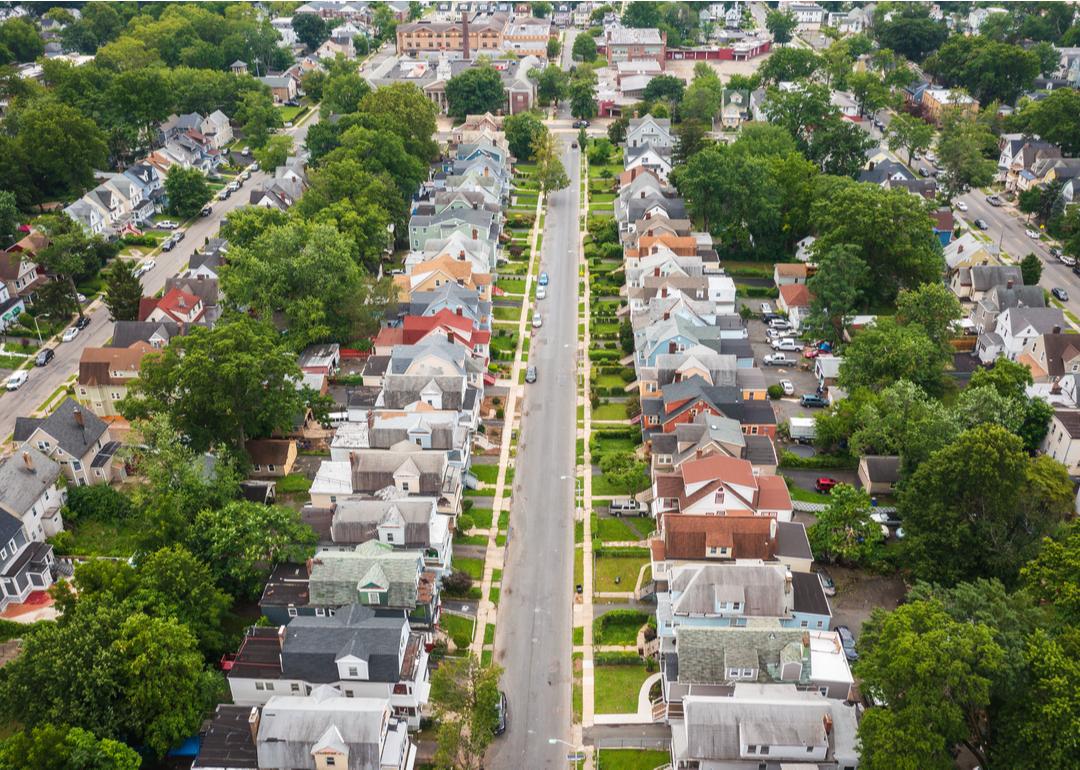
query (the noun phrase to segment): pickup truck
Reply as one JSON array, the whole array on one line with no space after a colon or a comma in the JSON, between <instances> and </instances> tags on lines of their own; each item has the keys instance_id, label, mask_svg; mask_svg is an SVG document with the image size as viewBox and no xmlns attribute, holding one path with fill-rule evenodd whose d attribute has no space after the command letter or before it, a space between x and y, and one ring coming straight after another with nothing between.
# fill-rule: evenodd
<instances>
[{"instance_id":1,"label":"pickup truck","mask_svg":"<svg viewBox=\"0 0 1080 770\"><path fill-rule=\"evenodd\" d=\"M796 352L801 351L801 346L792 338L780 338L772 341L771 346L774 350L779 351Z\"/></svg>"},{"instance_id":2,"label":"pickup truck","mask_svg":"<svg viewBox=\"0 0 1080 770\"><path fill-rule=\"evenodd\" d=\"M763 358L763 364L769 366L781 366L785 365L792 366L796 364L795 360L787 356L783 353L766 354Z\"/></svg>"}]
</instances>

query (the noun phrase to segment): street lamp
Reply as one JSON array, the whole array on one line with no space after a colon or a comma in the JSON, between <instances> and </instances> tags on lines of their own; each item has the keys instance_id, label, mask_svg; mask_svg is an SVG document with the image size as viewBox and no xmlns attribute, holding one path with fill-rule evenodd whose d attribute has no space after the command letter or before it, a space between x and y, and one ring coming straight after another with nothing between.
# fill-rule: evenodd
<instances>
[{"instance_id":1,"label":"street lamp","mask_svg":"<svg viewBox=\"0 0 1080 770\"><path fill-rule=\"evenodd\" d=\"M568 747L575 752L571 755L566 756L568 760L573 760L575 765L575 770L579 767L579 763L584 759L584 752L582 752L578 746L560 739L551 737L553 738L548 738L548 743L551 745L562 744Z\"/></svg>"}]
</instances>

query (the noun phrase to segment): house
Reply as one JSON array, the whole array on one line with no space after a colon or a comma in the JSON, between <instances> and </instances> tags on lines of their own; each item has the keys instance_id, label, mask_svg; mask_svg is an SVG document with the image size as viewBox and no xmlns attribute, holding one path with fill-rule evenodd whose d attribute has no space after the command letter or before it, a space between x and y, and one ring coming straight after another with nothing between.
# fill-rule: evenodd
<instances>
[{"instance_id":1,"label":"house","mask_svg":"<svg viewBox=\"0 0 1080 770\"><path fill-rule=\"evenodd\" d=\"M526 16L516 16L504 27L502 49L520 56L533 56L546 59L547 54L546 45L552 34L552 22L548 19L539 19Z\"/></svg>"},{"instance_id":2,"label":"house","mask_svg":"<svg viewBox=\"0 0 1080 770\"><path fill-rule=\"evenodd\" d=\"M785 11L794 15L797 22L797 29L807 31L819 30L825 19L826 11L815 2L780 2L780 11Z\"/></svg>"},{"instance_id":3,"label":"house","mask_svg":"<svg viewBox=\"0 0 1080 770\"><path fill-rule=\"evenodd\" d=\"M662 648L666 639L672 639L680 626L753 628L763 619L777 620L783 628L829 630L831 625L831 610L817 573L793 572L778 564L750 561L731 564L692 563L675 566L671 569L666 591L657 590L657 628Z\"/></svg>"},{"instance_id":4,"label":"house","mask_svg":"<svg viewBox=\"0 0 1080 770\"><path fill-rule=\"evenodd\" d=\"M146 355L158 351L150 342L137 341L125 348L106 347L102 348L85 347L81 353L77 383L79 401L83 404L89 406L94 413L102 417L118 415L117 403L126 395L128 387L138 376L142 361Z\"/></svg>"},{"instance_id":5,"label":"house","mask_svg":"<svg viewBox=\"0 0 1080 770\"><path fill-rule=\"evenodd\" d=\"M997 244L987 244L981 240L972 232L968 232L944 246L944 257L950 276L962 267L970 267L983 264L999 264Z\"/></svg>"},{"instance_id":6,"label":"house","mask_svg":"<svg viewBox=\"0 0 1080 770\"><path fill-rule=\"evenodd\" d=\"M983 363L991 363L998 355L1003 355L1015 361L1023 350L1026 344L1035 337L1050 333L1059 334L1065 325L1065 318L1062 310L1055 308L1035 308L1015 307L1006 309L999 315L994 333L980 335L977 343L976 354Z\"/></svg>"},{"instance_id":7,"label":"house","mask_svg":"<svg viewBox=\"0 0 1080 770\"><path fill-rule=\"evenodd\" d=\"M198 754L192 765L193 770L281 770L341 768L376 768L380 770L411 770L416 760L416 747L409 739L407 722L395 716L387 698L348 697L339 690L323 684L304 696L274 696L262 706L219 705L200 738Z\"/></svg>"},{"instance_id":8,"label":"house","mask_svg":"<svg viewBox=\"0 0 1080 770\"><path fill-rule=\"evenodd\" d=\"M113 327L113 332L109 347L116 348L126 348L137 342L145 342L155 349L161 349L168 345L171 339L182 335L185 330L177 323L170 321L153 322L131 321L115 321Z\"/></svg>"},{"instance_id":9,"label":"house","mask_svg":"<svg viewBox=\"0 0 1080 770\"><path fill-rule=\"evenodd\" d=\"M1029 368L1035 383L1056 383L1066 378L1072 377L1080 373L1080 336L1069 333L1051 333L1036 336L1028 340L1016 360Z\"/></svg>"},{"instance_id":10,"label":"house","mask_svg":"<svg viewBox=\"0 0 1080 770\"><path fill-rule=\"evenodd\" d=\"M667 178L672 168L671 153L669 149L650 145L639 145L635 147L627 147L625 153L626 157L625 164L628 169L642 168L654 171L662 178Z\"/></svg>"},{"instance_id":11,"label":"house","mask_svg":"<svg viewBox=\"0 0 1080 770\"><path fill-rule=\"evenodd\" d=\"M0 282L0 332L4 331L18 322L19 317L26 309L24 298L17 295L11 296L9 288L5 282Z\"/></svg>"},{"instance_id":12,"label":"house","mask_svg":"<svg viewBox=\"0 0 1080 770\"><path fill-rule=\"evenodd\" d=\"M427 704L430 688L424 636L411 630L404 617L381 617L371 608L354 603L324 617L298 617L282 628L256 626L249 628L226 673L233 703L243 706L264 705L273 697L305 697L322 684L340 690L347 698L386 698L395 716L406 721L411 729L419 729L422 708Z\"/></svg>"},{"instance_id":13,"label":"house","mask_svg":"<svg viewBox=\"0 0 1080 770\"><path fill-rule=\"evenodd\" d=\"M799 284L799 285L806 284L808 278L810 274L810 269L808 265L802 262L794 263L775 263L774 268L773 280L776 286L794 285Z\"/></svg>"},{"instance_id":14,"label":"house","mask_svg":"<svg viewBox=\"0 0 1080 770\"><path fill-rule=\"evenodd\" d=\"M396 30L396 52L398 56L413 55L427 51L442 51L460 54L462 59L470 60L477 54L495 55L504 48L504 32L509 20L505 13L470 19L468 12L463 12L459 21L435 21L424 19L397 25Z\"/></svg>"},{"instance_id":15,"label":"house","mask_svg":"<svg viewBox=\"0 0 1080 770\"><path fill-rule=\"evenodd\" d=\"M921 103L924 118L940 127L943 117L947 110L957 110L966 115L973 116L978 114L979 108L979 102L972 97L962 91L944 88L928 87L923 91Z\"/></svg>"},{"instance_id":16,"label":"house","mask_svg":"<svg viewBox=\"0 0 1080 770\"><path fill-rule=\"evenodd\" d=\"M293 77L282 75L269 75L255 78L270 90L274 104L280 105L287 101L295 100L298 94L298 83ZM321 46L318 54L320 58L333 58L336 50L332 53L328 51L324 53ZM334 45L329 39L323 46ZM346 58L354 58L355 52L353 56L346 55Z\"/></svg>"},{"instance_id":17,"label":"house","mask_svg":"<svg viewBox=\"0 0 1080 770\"><path fill-rule=\"evenodd\" d=\"M890 182L901 181L913 181L918 178L904 165L896 161L887 159L876 162L871 162L868 167L859 173L858 181L883 186Z\"/></svg>"},{"instance_id":18,"label":"house","mask_svg":"<svg viewBox=\"0 0 1080 770\"><path fill-rule=\"evenodd\" d=\"M606 55L609 67L621 61L652 59L658 62L662 68L665 66L667 49L666 42L666 32L653 28L629 28L618 25L605 30L602 46L598 46Z\"/></svg>"},{"instance_id":19,"label":"house","mask_svg":"<svg viewBox=\"0 0 1080 770\"><path fill-rule=\"evenodd\" d=\"M161 298L149 297L144 297L140 300L138 320L144 322L155 322L170 321L178 324L189 325L204 321L207 308L200 297L179 287L172 287Z\"/></svg>"},{"instance_id":20,"label":"house","mask_svg":"<svg viewBox=\"0 0 1080 770\"><path fill-rule=\"evenodd\" d=\"M23 603L33 591L48 589L52 584L53 549L45 540L63 530L62 507L66 500L66 492L58 484L61 472L59 465L31 446L27 446L0 462L0 612L10 603Z\"/></svg>"},{"instance_id":21,"label":"house","mask_svg":"<svg viewBox=\"0 0 1080 770\"><path fill-rule=\"evenodd\" d=\"M631 118L627 127L625 146L627 150L647 145L656 148L672 149L674 142L671 127L671 120L664 118L656 118L649 114L641 118Z\"/></svg>"},{"instance_id":22,"label":"house","mask_svg":"<svg viewBox=\"0 0 1080 770\"><path fill-rule=\"evenodd\" d=\"M252 475L257 478L280 478L290 474L295 464L297 456L297 446L295 441L290 439L253 439L245 442L245 449L252 463Z\"/></svg>"},{"instance_id":23,"label":"house","mask_svg":"<svg viewBox=\"0 0 1080 770\"><path fill-rule=\"evenodd\" d=\"M777 301L777 308L782 312L786 313L794 331L798 332L810 311L811 299L809 290L805 284L794 283L779 286L779 297Z\"/></svg>"},{"instance_id":24,"label":"house","mask_svg":"<svg viewBox=\"0 0 1080 770\"><path fill-rule=\"evenodd\" d=\"M996 328L997 320L1003 310L1014 307L1043 308L1047 305L1044 291L1040 286L1004 285L995 285L974 306L970 316L974 330L979 334L993 332Z\"/></svg>"},{"instance_id":25,"label":"house","mask_svg":"<svg viewBox=\"0 0 1080 770\"><path fill-rule=\"evenodd\" d=\"M931 215L933 222L933 232L938 238L943 247L948 245L952 239L955 226L955 221L952 209L947 207L943 207L934 211Z\"/></svg>"},{"instance_id":26,"label":"house","mask_svg":"<svg viewBox=\"0 0 1080 770\"><path fill-rule=\"evenodd\" d=\"M835 384L839 374L842 362L842 357L829 355L820 355L815 358L814 372L819 384L819 388L823 389L830 388Z\"/></svg>"},{"instance_id":27,"label":"house","mask_svg":"<svg viewBox=\"0 0 1080 770\"><path fill-rule=\"evenodd\" d=\"M690 562L732 563L736 560L757 559L766 562L776 561L792 571L810 572L813 559L804 525L798 522L780 522L770 517L724 516L683 514L669 514L660 518L660 536L649 541L654 580L667 580L671 567Z\"/></svg>"},{"instance_id":28,"label":"house","mask_svg":"<svg viewBox=\"0 0 1080 770\"><path fill-rule=\"evenodd\" d=\"M652 485L653 515L659 519L662 515L687 514L772 517L784 522L791 521L793 510L790 494L782 477L755 473L752 464L746 460L715 454L684 462L676 472L655 474Z\"/></svg>"},{"instance_id":29,"label":"house","mask_svg":"<svg viewBox=\"0 0 1080 770\"><path fill-rule=\"evenodd\" d=\"M701 413L692 422L678 424L672 432L655 434L652 438L650 446L651 456L651 469L653 473L678 471L684 462L713 454L720 454L749 461L757 471L767 474L775 473L777 462L776 451L771 438L766 435L748 435L743 433L741 424L735 420Z\"/></svg>"},{"instance_id":30,"label":"house","mask_svg":"<svg viewBox=\"0 0 1080 770\"><path fill-rule=\"evenodd\" d=\"M7 290L9 297L21 297L32 303L33 292L48 280L44 270L40 268L35 260L36 254L48 246L50 241L44 234L36 230L31 230L28 234L4 251L0 251L0 278Z\"/></svg>"},{"instance_id":31,"label":"house","mask_svg":"<svg viewBox=\"0 0 1080 770\"><path fill-rule=\"evenodd\" d=\"M977 303L994 287L1001 285L1010 288L1023 285L1023 279L1019 267L1010 265L980 264L969 267L960 266L953 274L950 281L950 288L961 301L970 300Z\"/></svg>"},{"instance_id":32,"label":"house","mask_svg":"<svg viewBox=\"0 0 1080 770\"><path fill-rule=\"evenodd\" d=\"M793 684L760 684L738 681L731 690L731 695L688 695L682 699L682 718L672 719L671 770L705 767L758 768L766 756L776 767L809 763L816 768L857 768L859 764L856 706L853 702L824 697L820 692L800 690Z\"/></svg>"},{"instance_id":33,"label":"house","mask_svg":"<svg viewBox=\"0 0 1080 770\"><path fill-rule=\"evenodd\" d=\"M857 472L858 478L864 491L871 495L890 495L895 493L900 472L901 462L898 456L863 455L860 459Z\"/></svg>"},{"instance_id":34,"label":"house","mask_svg":"<svg viewBox=\"0 0 1080 770\"><path fill-rule=\"evenodd\" d=\"M795 257L797 261L805 263L811 261L813 252L812 251L813 244L817 239L813 236L807 236L796 243L796 253Z\"/></svg>"},{"instance_id":35,"label":"house","mask_svg":"<svg viewBox=\"0 0 1080 770\"><path fill-rule=\"evenodd\" d=\"M321 374L329 377L339 368L341 358L340 345L336 343L325 343L323 344L311 345L304 350L299 357L298 364L302 372L314 374Z\"/></svg>"},{"instance_id":36,"label":"house","mask_svg":"<svg viewBox=\"0 0 1080 770\"><path fill-rule=\"evenodd\" d=\"M376 540L398 549L419 550L424 553L425 566L441 576L449 571L452 557L451 517L439 514L436 500L432 498L413 497L384 499L377 497L341 496L329 509L306 506L301 512L303 520L315 529L324 547L351 548L371 540Z\"/></svg>"},{"instance_id":37,"label":"house","mask_svg":"<svg viewBox=\"0 0 1080 770\"><path fill-rule=\"evenodd\" d=\"M25 446L32 446L60 464L65 477L71 482L80 486L99 483L107 483L125 478L124 466L115 456L121 445L119 441L113 440L109 425L87 408L79 406L74 399L67 397L47 418L17 417L13 436L14 441Z\"/></svg>"},{"instance_id":38,"label":"house","mask_svg":"<svg viewBox=\"0 0 1080 770\"><path fill-rule=\"evenodd\" d=\"M1071 475L1077 475L1080 471L1080 411L1055 409L1051 418L1048 431L1040 447L1040 451L1063 464Z\"/></svg>"},{"instance_id":39,"label":"house","mask_svg":"<svg viewBox=\"0 0 1080 770\"><path fill-rule=\"evenodd\" d=\"M723 128L729 130L738 128L751 117L750 108L750 91L745 89L732 89L724 88L721 94L720 120Z\"/></svg>"},{"instance_id":40,"label":"house","mask_svg":"<svg viewBox=\"0 0 1080 770\"><path fill-rule=\"evenodd\" d=\"M977 35L985 21L993 15L1009 13L1008 9L1003 7L980 7L971 10L968 14L966 22L967 23L966 32L970 35Z\"/></svg>"},{"instance_id":41,"label":"house","mask_svg":"<svg viewBox=\"0 0 1080 770\"><path fill-rule=\"evenodd\" d=\"M196 112L183 115L172 114L159 126L159 141L166 145L171 140L185 135L193 136L205 141L208 147L215 150L221 150L233 141L233 135L229 118L219 109L205 117Z\"/></svg>"},{"instance_id":42,"label":"house","mask_svg":"<svg viewBox=\"0 0 1080 770\"><path fill-rule=\"evenodd\" d=\"M766 401L743 401L737 387L727 386L719 387L709 386L701 376L693 376L685 380L662 386L660 396L642 399L643 434L648 443L656 433L672 433L680 424L693 422L701 415L710 415L730 418L740 422L744 434L753 436L762 435L775 439L776 421L772 406Z\"/></svg>"}]
</instances>

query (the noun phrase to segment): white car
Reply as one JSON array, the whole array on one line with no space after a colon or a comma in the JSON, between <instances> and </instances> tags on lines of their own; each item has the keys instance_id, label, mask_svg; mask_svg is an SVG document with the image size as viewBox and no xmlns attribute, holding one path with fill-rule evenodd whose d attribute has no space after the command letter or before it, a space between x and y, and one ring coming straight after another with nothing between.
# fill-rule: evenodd
<instances>
[{"instance_id":1,"label":"white car","mask_svg":"<svg viewBox=\"0 0 1080 770\"><path fill-rule=\"evenodd\" d=\"M157 222L155 226L160 229L172 230L178 228L178 223L170 220L164 220L166 221Z\"/></svg>"},{"instance_id":2,"label":"white car","mask_svg":"<svg viewBox=\"0 0 1080 770\"><path fill-rule=\"evenodd\" d=\"M783 393L786 396L791 396L795 394L795 389L793 383L789 380L781 380L779 383Z\"/></svg>"},{"instance_id":3,"label":"white car","mask_svg":"<svg viewBox=\"0 0 1080 770\"><path fill-rule=\"evenodd\" d=\"M24 370L15 372L7 378L5 387L9 391L13 391L18 389L29 379L29 372Z\"/></svg>"},{"instance_id":4,"label":"white car","mask_svg":"<svg viewBox=\"0 0 1080 770\"><path fill-rule=\"evenodd\" d=\"M959 211L964 212L968 212L968 205L963 201L957 201L955 206Z\"/></svg>"},{"instance_id":5,"label":"white car","mask_svg":"<svg viewBox=\"0 0 1080 770\"><path fill-rule=\"evenodd\" d=\"M542 317L539 311L535 311L532 317L532 328L538 328L542 326Z\"/></svg>"},{"instance_id":6,"label":"white car","mask_svg":"<svg viewBox=\"0 0 1080 770\"><path fill-rule=\"evenodd\" d=\"M1030 229L1026 229L1025 233L1029 238L1033 239L1037 239L1040 237L1038 232Z\"/></svg>"},{"instance_id":7,"label":"white car","mask_svg":"<svg viewBox=\"0 0 1080 770\"><path fill-rule=\"evenodd\" d=\"M78 336L79 332L79 328L74 326L69 328L62 334L62 342L69 342L73 340Z\"/></svg>"},{"instance_id":8,"label":"white car","mask_svg":"<svg viewBox=\"0 0 1080 770\"><path fill-rule=\"evenodd\" d=\"M772 309L771 304L767 302L760 303L760 312L763 314L771 313Z\"/></svg>"},{"instance_id":9,"label":"white car","mask_svg":"<svg viewBox=\"0 0 1080 770\"><path fill-rule=\"evenodd\" d=\"M1066 255L1059 256L1059 261L1066 266L1072 267L1076 265L1076 259L1070 256Z\"/></svg>"},{"instance_id":10,"label":"white car","mask_svg":"<svg viewBox=\"0 0 1080 770\"><path fill-rule=\"evenodd\" d=\"M243 147L241 151L241 155L245 157L250 156L251 152L250 147L246 146L244 147Z\"/></svg>"},{"instance_id":11,"label":"white car","mask_svg":"<svg viewBox=\"0 0 1080 770\"><path fill-rule=\"evenodd\" d=\"M538 286L536 293L536 300L542 300L546 298L546 287L542 286Z\"/></svg>"}]
</instances>

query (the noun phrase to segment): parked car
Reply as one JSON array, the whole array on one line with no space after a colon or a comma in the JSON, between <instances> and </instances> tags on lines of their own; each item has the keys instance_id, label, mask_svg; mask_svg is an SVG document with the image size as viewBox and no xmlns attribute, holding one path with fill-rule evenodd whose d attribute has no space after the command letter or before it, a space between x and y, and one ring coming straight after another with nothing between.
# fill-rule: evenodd
<instances>
[{"instance_id":1,"label":"parked car","mask_svg":"<svg viewBox=\"0 0 1080 770\"><path fill-rule=\"evenodd\" d=\"M240 189L241 185L239 181L235 180L229 184L227 188L229 190L232 192L236 192Z\"/></svg>"},{"instance_id":2,"label":"parked car","mask_svg":"<svg viewBox=\"0 0 1080 770\"><path fill-rule=\"evenodd\" d=\"M1066 255L1061 255L1058 260L1063 264L1067 266L1072 267L1077 264L1076 259L1070 256Z\"/></svg>"},{"instance_id":3,"label":"parked car","mask_svg":"<svg viewBox=\"0 0 1080 770\"><path fill-rule=\"evenodd\" d=\"M176 243L173 237L171 236L162 242L161 249L166 252L171 251L175 247Z\"/></svg>"},{"instance_id":4,"label":"parked car","mask_svg":"<svg viewBox=\"0 0 1080 770\"><path fill-rule=\"evenodd\" d=\"M541 272L538 279L538 286L547 286L549 282L549 278L547 272Z\"/></svg>"},{"instance_id":5,"label":"parked car","mask_svg":"<svg viewBox=\"0 0 1080 770\"><path fill-rule=\"evenodd\" d=\"M930 175L930 171L924 166L919 166L918 171L919 175L923 177L927 177Z\"/></svg>"},{"instance_id":6,"label":"parked car","mask_svg":"<svg viewBox=\"0 0 1080 770\"><path fill-rule=\"evenodd\" d=\"M815 482L815 488L818 492L827 494L839 483L837 480L830 477L819 477Z\"/></svg>"},{"instance_id":7,"label":"parked car","mask_svg":"<svg viewBox=\"0 0 1080 770\"><path fill-rule=\"evenodd\" d=\"M178 223L170 220L165 220L155 224L154 226L159 229L172 230L178 228Z\"/></svg>"},{"instance_id":8,"label":"parked car","mask_svg":"<svg viewBox=\"0 0 1080 770\"><path fill-rule=\"evenodd\" d=\"M780 380L779 385L784 395L786 396L790 396L794 395L794 384L789 380Z\"/></svg>"},{"instance_id":9,"label":"parked car","mask_svg":"<svg viewBox=\"0 0 1080 770\"><path fill-rule=\"evenodd\" d=\"M542 300L546 298L546 286L538 286L536 293L536 300Z\"/></svg>"},{"instance_id":10,"label":"parked car","mask_svg":"<svg viewBox=\"0 0 1080 770\"><path fill-rule=\"evenodd\" d=\"M1058 287L1054 287L1051 291L1052 296L1062 302L1069 302L1069 296L1067 292L1064 288Z\"/></svg>"},{"instance_id":11,"label":"parked car","mask_svg":"<svg viewBox=\"0 0 1080 770\"><path fill-rule=\"evenodd\" d=\"M44 348L39 351L35 360L35 365L39 367L45 366L55 357L55 351L51 348Z\"/></svg>"},{"instance_id":12,"label":"parked car","mask_svg":"<svg viewBox=\"0 0 1080 770\"><path fill-rule=\"evenodd\" d=\"M250 166L251 171L258 171L260 168L258 161L254 161Z\"/></svg>"},{"instance_id":13,"label":"parked car","mask_svg":"<svg viewBox=\"0 0 1080 770\"><path fill-rule=\"evenodd\" d=\"M9 391L13 391L18 389L29 379L29 373L25 370L14 372L14 373L7 378L5 387Z\"/></svg>"},{"instance_id":14,"label":"parked car","mask_svg":"<svg viewBox=\"0 0 1080 770\"><path fill-rule=\"evenodd\" d=\"M532 328L538 328L542 326L542 317L540 311L535 311L532 317Z\"/></svg>"},{"instance_id":15,"label":"parked car","mask_svg":"<svg viewBox=\"0 0 1080 770\"><path fill-rule=\"evenodd\" d=\"M775 350L779 351L796 352L801 351L801 345L792 338L788 337L775 340L771 343L771 347Z\"/></svg>"},{"instance_id":16,"label":"parked car","mask_svg":"<svg viewBox=\"0 0 1080 770\"><path fill-rule=\"evenodd\" d=\"M494 728L494 735L502 735L507 729L508 717L508 707L506 693L500 690L499 695L499 699L496 706L496 724Z\"/></svg>"},{"instance_id":17,"label":"parked car","mask_svg":"<svg viewBox=\"0 0 1080 770\"><path fill-rule=\"evenodd\" d=\"M207 217L211 216L212 212L212 206L208 205L204 206L200 213L200 216Z\"/></svg>"},{"instance_id":18,"label":"parked car","mask_svg":"<svg viewBox=\"0 0 1080 770\"><path fill-rule=\"evenodd\" d=\"M585 120L576 120L572 125L573 128L578 129L582 128L586 128L590 125L589 121Z\"/></svg>"},{"instance_id":19,"label":"parked car","mask_svg":"<svg viewBox=\"0 0 1080 770\"><path fill-rule=\"evenodd\" d=\"M84 329L91 324L91 320L90 316L84 315L80 315L77 319L75 323L75 327L80 330Z\"/></svg>"},{"instance_id":20,"label":"parked car","mask_svg":"<svg viewBox=\"0 0 1080 770\"><path fill-rule=\"evenodd\" d=\"M999 207L1003 205L1003 201L998 195L994 194L985 197L986 202L995 207Z\"/></svg>"},{"instance_id":21,"label":"parked car","mask_svg":"<svg viewBox=\"0 0 1080 770\"><path fill-rule=\"evenodd\" d=\"M1025 232L1026 236L1032 239L1039 239L1040 235L1037 231L1030 229L1026 229Z\"/></svg>"},{"instance_id":22,"label":"parked car","mask_svg":"<svg viewBox=\"0 0 1080 770\"><path fill-rule=\"evenodd\" d=\"M968 205L963 201L957 201L955 204L956 209L962 212L968 211Z\"/></svg>"},{"instance_id":23,"label":"parked car","mask_svg":"<svg viewBox=\"0 0 1080 770\"><path fill-rule=\"evenodd\" d=\"M181 229L174 232L172 236L177 243L185 238L186 232ZM222 223L224 225L224 219Z\"/></svg>"},{"instance_id":24,"label":"parked car","mask_svg":"<svg viewBox=\"0 0 1080 770\"><path fill-rule=\"evenodd\" d=\"M834 596L836 593L836 589L835 584L828 572L823 569L819 569L817 573L823 590L826 596Z\"/></svg>"},{"instance_id":25,"label":"parked car","mask_svg":"<svg viewBox=\"0 0 1080 770\"><path fill-rule=\"evenodd\" d=\"M815 394L805 394L801 396L800 405L805 408L824 408L829 406L828 401L820 396Z\"/></svg>"},{"instance_id":26,"label":"parked car","mask_svg":"<svg viewBox=\"0 0 1080 770\"><path fill-rule=\"evenodd\" d=\"M858 659L858 654L856 648L856 644L854 636L850 629L845 625L838 625L834 629L839 635L845 655L849 661L854 661Z\"/></svg>"},{"instance_id":27,"label":"parked car","mask_svg":"<svg viewBox=\"0 0 1080 770\"><path fill-rule=\"evenodd\" d=\"M792 326L789 320L783 317L771 319L768 323L770 329L788 330L792 328Z\"/></svg>"},{"instance_id":28,"label":"parked car","mask_svg":"<svg viewBox=\"0 0 1080 770\"><path fill-rule=\"evenodd\" d=\"M251 155L251 150L249 146L244 146L241 151L241 155L245 157L247 157Z\"/></svg>"},{"instance_id":29,"label":"parked car","mask_svg":"<svg viewBox=\"0 0 1080 770\"><path fill-rule=\"evenodd\" d=\"M79 331L78 327L72 326L65 330L60 340L65 343L73 341L78 335L80 330Z\"/></svg>"},{"instance_id":30,"label":"parked car","mask_svg":"<svg viewBox=\"0 0 1080 770\"><path fill-rule=\"evenodd\" d=\"M537 370L535 366L528 366L525 377L525 382L529 384L535 383L537 378Z\"/></svg>"},{"instance_id":31,"label":"parked car","mask_svg":"<svg viewBox=\"0 0 1080 770\"><path fill-rule=\"evenodd\" d=\"M979 229L984 231L989 229L989 225L985 220L977 217L974 221L974 225Z\"/></svg>"},{"instance_id":32,"label":"parked car","mask_svg":"<svg viewBox=\"0 0 1080 770\"><path fill-rule=\"evenodd\" d=\"M870 516L873 521L888 527L897 527L901 525L901 520L895 511L892 512L875 509Z\"/></svg>"},{"instance_id":33,"label":"parked car","mask_svg":"<svg viewBox=\"0 0 1080 770\"><path fill-rule=\"evenodd\" d=\"M760 312L764 315L772 314L773 313L771 304L767 302L760 303Z\"/></svg>"},{"instance_id":34,"label":"parked car","mask_svg":"<svg viewBox=\"0 0 1080 770\"><path fill-rule=\"evenodd\" d=\"M623 515L635 515L640 516L646 514L646 509L642 504L635 500L628 498L615 498L609 504L609 512L612 516L619 517Z\"/></svg>"},{"instance_id":35,"label":"parked car","mask_svg":"<svg viewBox=\"0 0 1080 770\"><path fill-rule=\"evenodd\" d=\"M762 314L762 321L767 324L774 319L778 319L783 318L783 316L774 312L767 312Z\"/></svg>"},{"instance_id":36,"label":"parked car","mask_svg":"<svg viewBox=\"0 0 1080 770\"><path fill-rule=\"evenodd\" d=\"M227 187L221 189L216 196L218 200L224 200L228 199L231 195L231 190Z\"/></svg>"},{"instance_id":37,"label":"parked car","mask_svg":"<svg viewBox=\"0 0 1080 770\"><path fill-rule=\"evenodd\" d=\"M788 357L783 353L776 353L772 354L768 354L763 357L763 364L767 366L782 366L786 365L791 366L795 365L795 360Z\"/></svg>"},{"instance_id":38,"label":"parked car","mask_svg":"<svg viewBox=\"0 0 1080 770\"><path fill-rule=\"evenodd\" d=\"M284 106L295 107L299 107L300 103L294 99L290 99L284 102Z\"/></svg>"},{"instance_id":39,"label":"parked car","mask_svg":"<svg viewBox=\"0 0 1080 770\"><path fill-rule=\"evenodd\" d=\"M575 140L571 142L571 148L576 149L580 148L579 147L578 142Z\"/></svg>"},{"instance_id":40,"label":"parked car","mask_svg":"<svg viewBox=\"0 0 1080 770\"><path fill-rule=\"evenodd\" d=\"M803 357L810 359L814 359L818 357L823 351L815 347L810 347L803 350Z\"/></svg>"},{"instance_id":41,"label":"parked car","mask_svg":"<svg viewBox=\"0 0 1080 770\"><path fill-rule=\"evenodd\" d=\"M1061 249L1057 247L1050 247L1049 252L1051 257L1056 259L1060 259L1062 255Z\"/></svg>"}]
</instances>

